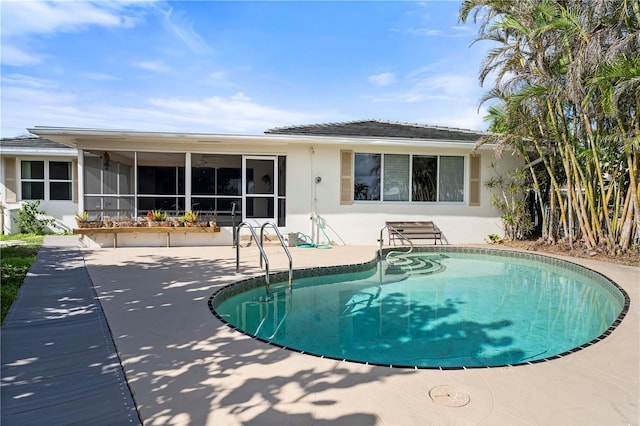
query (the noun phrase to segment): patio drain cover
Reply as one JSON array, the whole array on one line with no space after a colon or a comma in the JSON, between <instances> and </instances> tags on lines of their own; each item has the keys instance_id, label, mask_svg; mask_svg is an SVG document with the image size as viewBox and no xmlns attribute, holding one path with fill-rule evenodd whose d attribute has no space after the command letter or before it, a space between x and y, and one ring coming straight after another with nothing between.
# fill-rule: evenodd
<instances>
[{"instance_id":1,"label":"patio drain cover","mask_svg":"<svg viewBox=\"0 0 640 426\"><path fill-rule=\"evenodd\" d=\"M470 403L470 395L464 392L459 391L448 385L440 385L430 389L429 395L433 401L440 405L448 407L463 407Z\"/></svg>"}]
</instances>

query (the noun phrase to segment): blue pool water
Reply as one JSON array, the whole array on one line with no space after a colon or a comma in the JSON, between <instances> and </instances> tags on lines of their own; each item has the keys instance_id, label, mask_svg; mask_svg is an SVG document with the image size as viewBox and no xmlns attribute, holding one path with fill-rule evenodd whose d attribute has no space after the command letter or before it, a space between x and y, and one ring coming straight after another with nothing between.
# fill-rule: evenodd
<instances>
[{"instance_id":1,"label":"blue pool water","mask_svg":"<svg viewBox=\"0 0 640 426\"><path fill-rule=\"evenodd\" d=\"M625 298L615 286L603 277L574 265L570 268L550 262L500 255L445 252L439 253L420 253L393 257L391 264L383 261L361 271L299 278L295 278L291 290L286 282L272 284L269 292L262 286L240 290L231 286L214 295L211 301L212 309L217 316L243 332L274 344L310 354L371 364L421 368L465 368L513 365L545 360L599 340L619 317L625 305Z\"/></svg>"}]
</instances>

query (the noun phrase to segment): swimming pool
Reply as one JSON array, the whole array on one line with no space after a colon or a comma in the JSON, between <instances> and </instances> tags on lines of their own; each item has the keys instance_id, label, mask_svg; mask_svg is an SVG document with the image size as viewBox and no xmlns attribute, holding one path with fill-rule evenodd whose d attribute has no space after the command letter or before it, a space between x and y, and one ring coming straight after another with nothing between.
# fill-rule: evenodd
<instances>
[{"instance_id":1,"label":"swimming pool","mask_svg":"<svg viewBox=\"0 0 640 426\"><path fill-rule=\"evenodd\" d=\"M468 248L428 247L408 255L392 256L391 263L374 261L362 264L327 268L315 268L295 271L292 290L288 286L285 274L275 274L268 295L264 286L264 277L251 278L228 286L215 293L209 301L212 312L231 327L265 342L312 355L355 362L396 367L457 369L529 364L559 358L598 342L610 334L628 311L629 296L612 281L597 273L569 262L529 253Z\"/></svg>"}]
</instances>

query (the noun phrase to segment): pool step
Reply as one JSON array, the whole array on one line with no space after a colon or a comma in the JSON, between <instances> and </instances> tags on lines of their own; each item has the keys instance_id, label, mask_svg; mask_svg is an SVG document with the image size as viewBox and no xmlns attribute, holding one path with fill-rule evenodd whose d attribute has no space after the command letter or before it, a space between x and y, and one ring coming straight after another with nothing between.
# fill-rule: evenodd
<instances>
[{"instance_id":1,"label":"pool step","mask_svg":"<svg viewBox=\"0 0 640 426\"><path fill-rule=\"evenodd\" d=\"M394 258L392 262L387 267L385 271L385 275L399 275L403 274L416 275L427 275L441 272L446 268L439 262L440 258L427 259L421 255L420 257L414 256L403 256Z\"/></svg>"}]
</instances>

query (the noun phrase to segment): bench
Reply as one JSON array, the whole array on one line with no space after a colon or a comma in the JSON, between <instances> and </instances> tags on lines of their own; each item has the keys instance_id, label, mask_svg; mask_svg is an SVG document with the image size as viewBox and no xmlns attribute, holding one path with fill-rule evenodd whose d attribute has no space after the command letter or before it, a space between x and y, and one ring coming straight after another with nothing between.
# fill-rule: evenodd
<instances>
[{"instance_id":1,"label":"bench","mask_svg":"<svg viewBox=\"0 0 640 426\"><path fill-rule=\"evenodd\" d=\"M387 221L386 223L389 234L390 243L396 244L396 239L403 240L402 236L409 240L419 239L434 240L434 246L439 241L442 245L442 233L438 227L431 221Z\"/></svg>"}]
</instances>

